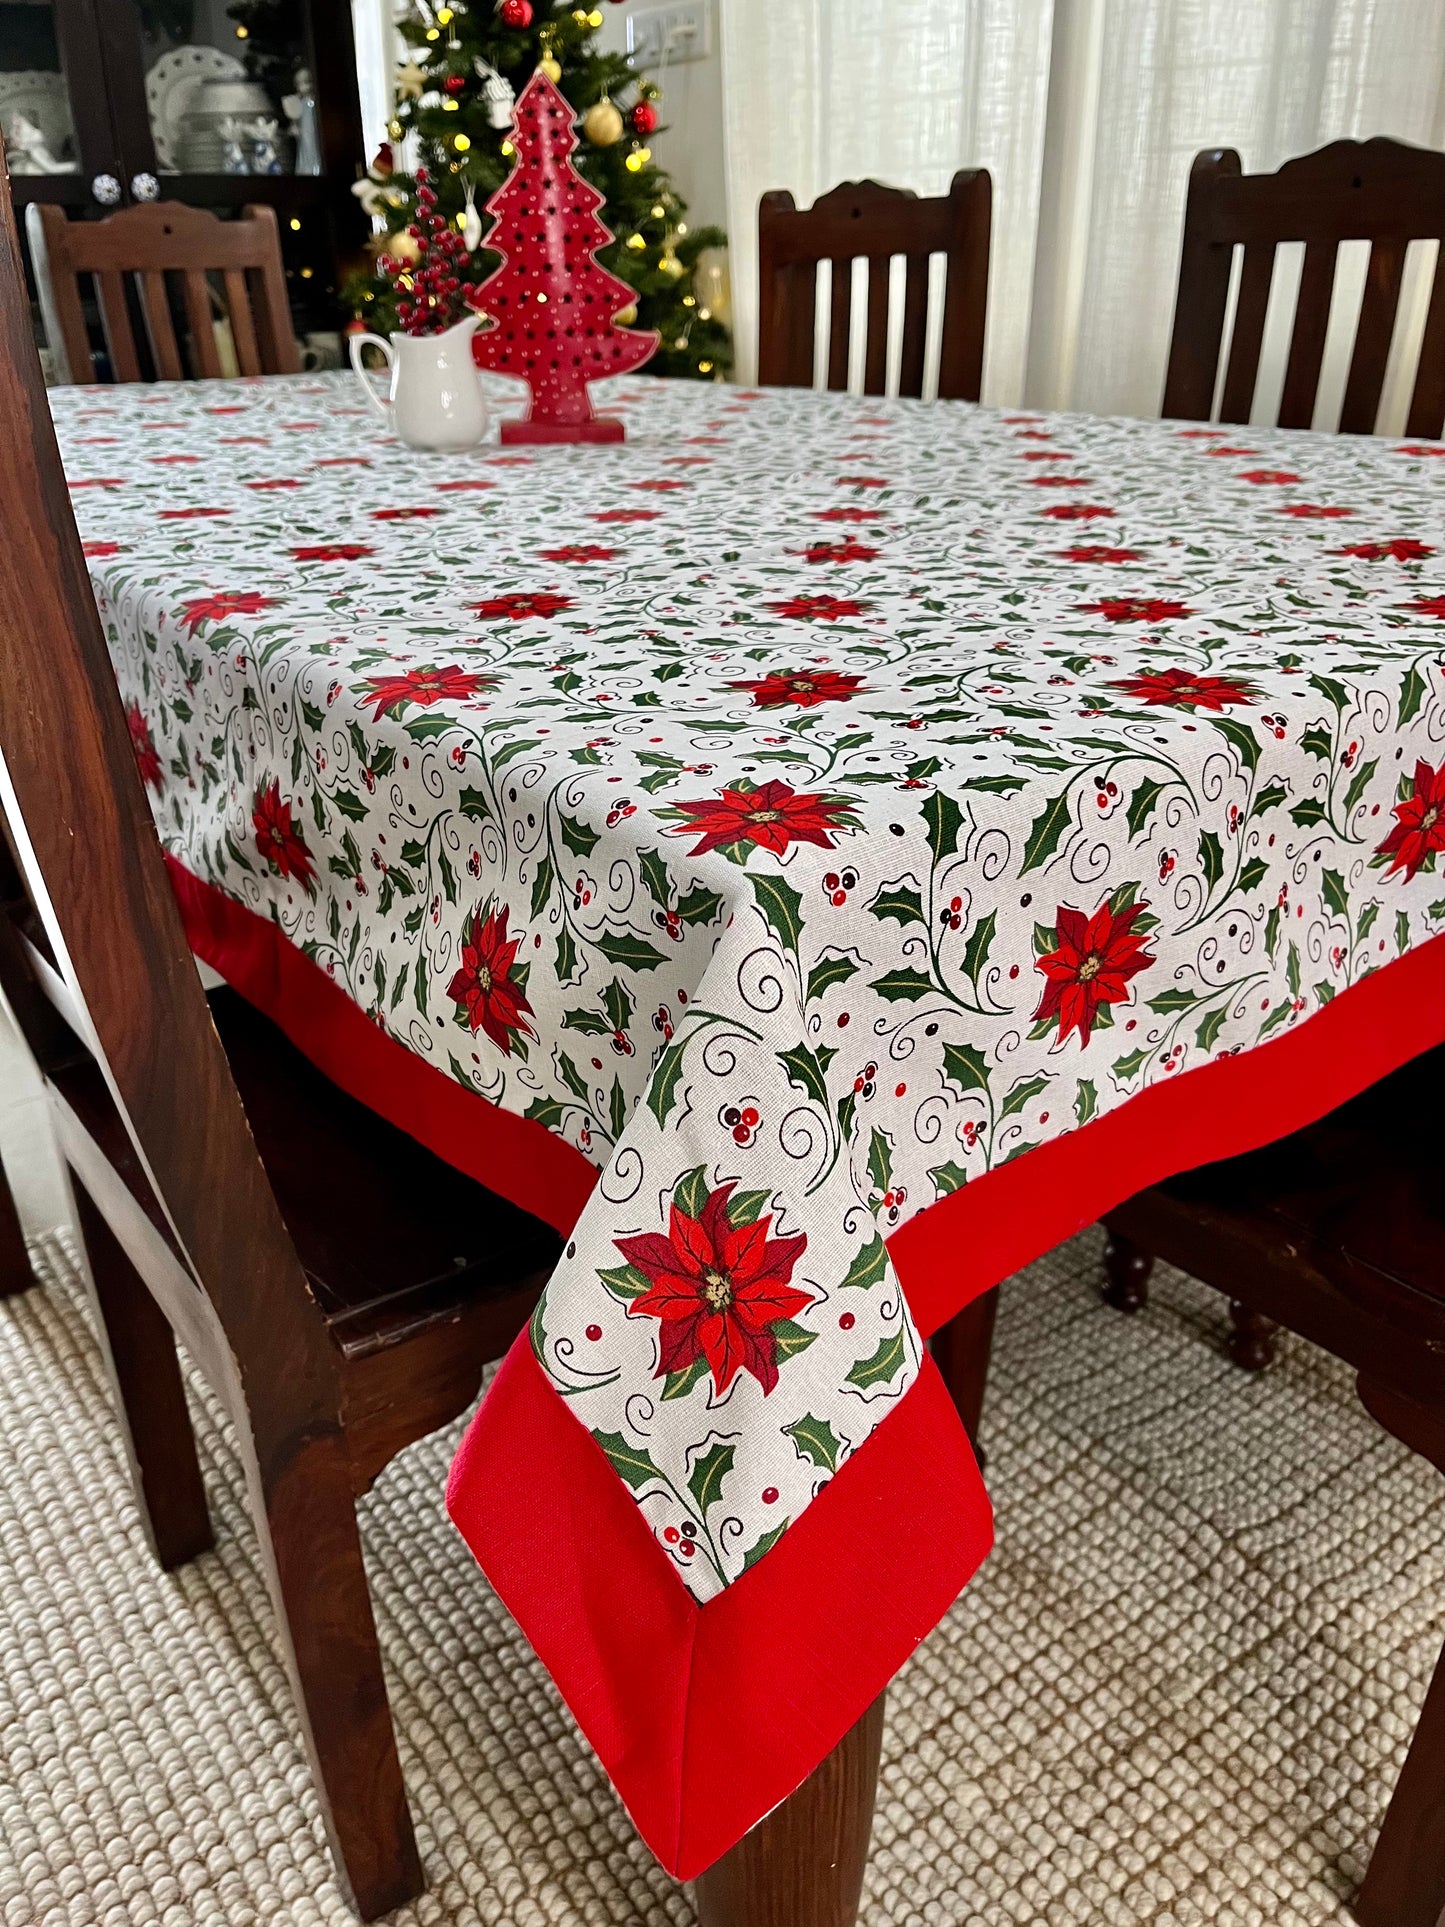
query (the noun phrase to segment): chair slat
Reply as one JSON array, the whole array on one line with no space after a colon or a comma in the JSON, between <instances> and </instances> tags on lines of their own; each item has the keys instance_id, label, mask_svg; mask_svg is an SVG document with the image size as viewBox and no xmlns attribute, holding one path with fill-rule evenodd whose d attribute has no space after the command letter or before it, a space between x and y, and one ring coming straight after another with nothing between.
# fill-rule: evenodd
<instances>
[{"instance_id":1,"label":"chair slat","mask_svg":"<svg viewBox=\"0 0 1445 1927\"><path fill-rule=\"evenodd\" d=\"M208 287L204 273L197 271L186 271L183 277L183 288L192 345L192 354L197 374L204 378L219 378L223 372L215 335Z\"/></svg>"},{"instance_id":2,"label":"chair slat","mask_svg":"<svg viewBox=\"0 0 1445 1927\"><path fill-rule=\"evenodd\" d=\"M224 271L226 299L239 370L243 375L254 376L262 373L262 364L254 327L245 275L240 269L229 268Z\"/></svg>"},{"instance_id":3,"label":"chair slat","mask_svg":"<svg viewBox=\"0 0 1445 1927\"><path fill-rule=\"evenodd\" d=\"M922 397L926 370L926 357L930 261L928 256L910 255L907 260L899 389L899 395L917 398Z\"/></svg>"},{"instance_id":4,"label":"chair slat","mask_svg":"<svg viewBox=\"0 0 1445 1927\"><path fill-rule=\"evenodd\" d=\"M1276 252L1273 244L1257 243L1245 248L1229 357L1219 418L1226 423L1248 423L1251 416ZM1206 416L1213 396L1204 402Z\"/></svg>"},{"instance_id":5,"label":"chair slat","mask_svg":"<svg viewBox=\"0 0 1445 1927\"><path fill-rule=\"evenodd\" d=\"M892 263L890 255L874 255L868 262L867 335L864 381L864 394L880 397L886 393L887 379L888 337Z\"/></svg>"},{"instance_id":6,"label":"chair slat","mask_svg":"<svg viewBox=\"0 0 1445 1927\"><path fill-rule=\"evenodd\" d=\"M1326 340L1339 244L1332 240L1307 243L1301 276L1293 329L1278 419L1280 427L1307 428L1312 424Z\"/></svg>"},{"instance_id":7,"label":"chair slat","mask_svg":"<svg viewBox=\"0 0 1445 1927\"><path fill-rule=\"evenodd\" d=\"M831 263L831 306L828 363L826 385L830 391L843 392L848 388L851 338L852 278L852 259L838 259Z\"/></svg>"},{"instance_id":8,"label":"chair slat","mask_svg":"<svg viewBox=\"0 0 1445 1927\"><path fill-rule=\"evenodd\" d=\"M183 378L183 369L170 312L168 294L164 274L158 270L144 270L137 276L152 354L159 378L165 380L179 380Z\"/></svg>"},{"instance_id":9,"label":"chair slat","mask_svg":"<svg viewBox=\"0 0 1445 1927\"><path fill-rule=\"evenodd\" d=\"M124 277L118 272L106 271L95 274L95 280L106 342L113 375L118 382L132 382L141 380L140 367L131 324Z\"/></svg>"},{"instance_id":10,"label":"chair slat","mask_svg":"<svg viewBox=\"0 0 1445 1927\"><path fill-rule=\"evenodd\" d=\"M1405 432L1412 438L1438 438L1445 430L1445 242L1441 242L1421 347L1419 364Z\"/></svg>"},{"instance_id":11,"label":"chair slat","mask_svg":"<svg viewBox=\"0 0 1445 1927\"><path fill-rule=\"evenodd\" d=\"M1339 424L1342 433L1373 434L1396 321L1408 243L1399 239L1375 240L1371 250L1366 282Z\"/></svg>"}]
</instances>

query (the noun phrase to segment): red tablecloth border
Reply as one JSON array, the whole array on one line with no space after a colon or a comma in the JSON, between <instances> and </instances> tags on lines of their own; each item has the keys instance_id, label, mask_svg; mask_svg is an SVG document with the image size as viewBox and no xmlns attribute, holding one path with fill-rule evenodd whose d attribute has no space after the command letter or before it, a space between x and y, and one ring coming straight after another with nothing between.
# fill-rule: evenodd
<instances>
[{"instance_id":1,"label":"red tablecloth border","mask_svg":"<svg viewBox=\"0 0 1445 1927\"><path fill-rule=\"evenodd\" d=\"M454 1463L447 1502L459 1529L554 1678L655 1855L679 1879L700 1873L797 1786L856 1721L956 1597L991 1545L989 1504L959 1421L933 1364L763 1561L703 1608L692 1600L623 1484L540 1370L524 1333L499 1371ZM1313 1017L1249 1052L1213 1060L1147 1089L1121 1107L962 1188L902 1226L887 1242L919 1328L927 1335L977 1296L1141 1189L1182 1169L1247 1150L1299 1128L1445 1038L1445 934L1348 987ZM167 859L192 947L338 1084L461 1169L568 1233L598 1176L562 1139L464 1089L377 1026L270 922Z\"/></svg>"}]
</instances>

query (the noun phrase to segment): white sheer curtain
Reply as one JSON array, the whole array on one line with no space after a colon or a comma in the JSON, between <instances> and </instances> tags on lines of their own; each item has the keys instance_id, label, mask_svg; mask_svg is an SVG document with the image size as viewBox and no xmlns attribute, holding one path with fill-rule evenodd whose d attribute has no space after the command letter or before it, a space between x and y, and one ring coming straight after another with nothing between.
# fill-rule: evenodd
<instances>
[{"instance_id":1,"label":"white sheer curtain","mask_svg":"<svg viewBox=\"0 0 1445 1927\"><path fill-rule=\"evenodd\" d=\"M1426 145L1445 146L1445 4L1440 0L722 0L731 244L740 378L752 378L756 305L756 203L767 187L791 187L802 206L838 181L864 176L938 193L958 166L987 165L995 177L994 245L984 399L1117 413L1157 414L1162 391L1189 163L1204 146L1237 146L1247 171L1265 170L1334 138L1382 133ZM1364 274L1362 249L1343 251L1322 395L1322 418L1337 403ZM1396 367L1421 325L1434 245L1413 249L1393 359ZM1261 414L1273 406L1292 265L1284 249L1258 399Z\"/></svg>"},{"instance_id":2,"label":"white sheer curtain","mask_svg":"<svg viewBox=\"0 0 1445 1927\"><path fill-rule=\"evenodd\" d=\"M1013 399L1022 384L1038 204L1053 0L720 0L728 151L730 247L739 378L750 381L755 369L756 209L764 190L789 187L803 206L838 182L865 177L931 194L943 192L956 169L983 164L993 172L995 200L985 398Z\"/></svg>"},{"instance_id":3,"label":"white sheer curtain","mask_svg":"<svg viewBox=\"0 0 1445 1927\"><path fill-rule=\"evenodd\" d=\"M395 0L351 0L365 147L368 162L387 136L386 130L393 110L394 74L403 46L393 24Z\"/></svg>"}]
</instances>

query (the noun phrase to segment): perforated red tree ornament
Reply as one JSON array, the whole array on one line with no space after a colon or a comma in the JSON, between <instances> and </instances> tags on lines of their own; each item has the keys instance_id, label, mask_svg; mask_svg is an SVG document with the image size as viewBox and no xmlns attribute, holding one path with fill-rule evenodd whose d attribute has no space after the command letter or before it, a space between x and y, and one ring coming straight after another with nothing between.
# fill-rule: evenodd
<instances>
[{"instance_id":1,"label":"perforated red tree ornament","mask_svg":"<svg viewBox=\"0 0 1445 1927\"><path fill-rule=\"evenodd\" d=\"M492 325L474 341L475 357L482 366L526 380L532 393L527 417L502 422L501 439L505 443L612 442L625 438L621 420L594 415L587 383L638 368L657 350L658 336L616 327L613 316L634 302L634 292L597 262L596 251L614 238L596 215L604 197L582 179L569 160L577 145L572 107L540 68L517 100L513 140L517 155L513 172L486 204L497 222L486 243L504 255L502 266L480 287L474 300Z\"/></svg>"}]
</instances>

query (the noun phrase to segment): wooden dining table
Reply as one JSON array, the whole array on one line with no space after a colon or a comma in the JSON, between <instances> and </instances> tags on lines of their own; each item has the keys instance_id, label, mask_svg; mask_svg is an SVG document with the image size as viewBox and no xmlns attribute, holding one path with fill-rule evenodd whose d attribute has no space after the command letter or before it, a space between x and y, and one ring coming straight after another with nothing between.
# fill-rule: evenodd
<instances>
[{"instance_id":1,"label":"wooden dining table","mask_svg":"<svg viewBox=\"0 0 1445 1927\"><path fill-rule=\"evenodd\" d=\"M1005 1277L1149 1182L1293 1130L1445 1036L1445 445L625 379L607 398L629 430L624 446L422 456L389 439L346 376L56 392L60 442L138 758L193 948L344 1087L568 1239L532 1327L501 1367L455 1461L451 1515L544 1660L655 1854L680 1878L702 1874L858 1732L832 1794L861 1868L882 1691L984 1559L992 1530L984 1485L927 1341Z\"/></svg>"}]
</instances>

